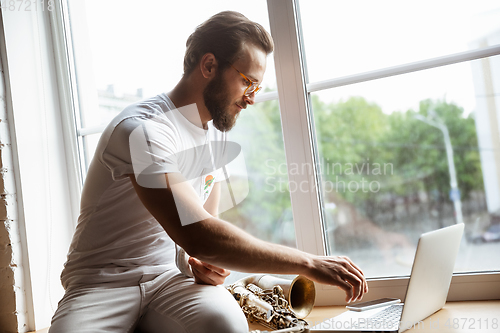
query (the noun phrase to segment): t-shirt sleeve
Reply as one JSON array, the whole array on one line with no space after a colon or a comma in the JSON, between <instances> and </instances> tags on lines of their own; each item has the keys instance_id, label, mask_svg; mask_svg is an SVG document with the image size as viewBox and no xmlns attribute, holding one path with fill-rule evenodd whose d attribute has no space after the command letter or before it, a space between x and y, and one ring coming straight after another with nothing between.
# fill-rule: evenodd
<instances>
[{"instance_id":1,"label":"t-shirt sleeve","mask_svg":"<svg viewBox=\"0 0 500 333\"><path fill-rule=\"evenodd\" d=\"M131 174L139 175L140 174L159 174L173 172L179 172L176 153L177 149L176 130L169 124L156 119L132 117L120 122L113 130L102 151L101 162L111 171L113 179L117 180L125 177Z\"/></svg>"}]
</instances>

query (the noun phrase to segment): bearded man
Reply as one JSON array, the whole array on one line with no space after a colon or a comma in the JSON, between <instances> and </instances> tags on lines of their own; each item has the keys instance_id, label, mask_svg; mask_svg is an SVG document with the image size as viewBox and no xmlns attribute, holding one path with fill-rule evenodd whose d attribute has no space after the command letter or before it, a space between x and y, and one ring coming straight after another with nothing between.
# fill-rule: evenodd
<instances>
[{"instance_id":1,"label":"bearded man","mask_svg":"<svg viewBox=\"0 0 500 333\"><path fill-rule=\"evenodd\" d=\"M81 213L61 278L66 291L53 318L50 333L65 332L218 332L248 332L248 325L239 305L222 285L230 269L247 272L300 274L320 283L336 285L346 291L346 300L359 300L368 290L366 281L360 269L346 257L320 257L291 248L261 241L217 217L221 182L227 178L219 158L227 152L227 132L233 127L240 112L253 104L266 68L266 58L273 50L273 42L269 33L260 25L235 12L221 12L200 25L188 39L184 62L184 76L172 90L129 106L113 119L102 134L86 178L81 200ZM175 263L176 244L187 251L194 278L187 277L179 271Z\"/></svg>"}]
</instances>

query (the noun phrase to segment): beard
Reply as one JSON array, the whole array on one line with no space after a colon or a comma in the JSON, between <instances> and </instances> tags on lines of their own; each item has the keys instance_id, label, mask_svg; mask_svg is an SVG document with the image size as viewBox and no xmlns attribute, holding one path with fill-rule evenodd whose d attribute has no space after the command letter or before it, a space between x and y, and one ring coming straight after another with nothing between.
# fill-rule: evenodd
<instances>
[{"instance_id":1,"label":"beard","mask_svg":"<svg viewBox=\"0 0 500 333\"><path fill-rule=\"evenodd\" d=\"M213 120L214 127L223 132L231 130L234 126L239 115L232 116L228 108L233 105L227 93L227 83L223 80L221 71L213 80L208 83L203 92L204 102ZM244 101L239 105L245 106Z\"/></svg>"}]
</instances>

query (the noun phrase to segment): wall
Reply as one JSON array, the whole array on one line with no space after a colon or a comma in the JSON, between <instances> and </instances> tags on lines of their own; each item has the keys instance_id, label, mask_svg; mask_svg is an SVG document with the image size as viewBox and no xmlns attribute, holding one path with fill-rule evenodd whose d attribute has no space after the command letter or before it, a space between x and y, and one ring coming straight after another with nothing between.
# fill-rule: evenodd
<instances>
[{"instance_id":1,"label":"wall","mask_svg":"<svg viewBox=\"0 0 500 333\"><path fill-rule=\"evenodd\" d=\"M5 77L1 58L0 60L0 301L0 332L26 332L27 330L24 287L23 289L23 279L22 250L17 207L15 179L13 169L13 159L11 138L8 121L6 104L7 96L5 86Z\"/></svg>"}]
</instances>

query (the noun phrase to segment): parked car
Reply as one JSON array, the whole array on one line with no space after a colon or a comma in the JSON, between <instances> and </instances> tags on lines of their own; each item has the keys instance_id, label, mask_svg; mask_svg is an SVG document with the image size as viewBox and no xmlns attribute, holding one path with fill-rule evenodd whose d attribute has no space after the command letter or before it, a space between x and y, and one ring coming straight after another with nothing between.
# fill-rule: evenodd
<instances>
[{"instance_id":1,"label":"parked car","mask_svg":"<svg viewBox=\"0 0 500 333\"><path fill-rule=\"evenodd\" d=\"M500 224L491 224L485 231L478 235L471 237L471 241L474 243L480 243L493 242L500 241Z\"/></svg>"}]
</instances>

